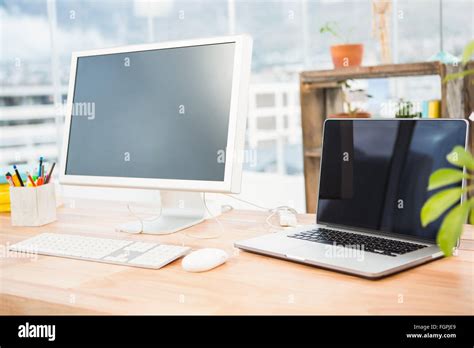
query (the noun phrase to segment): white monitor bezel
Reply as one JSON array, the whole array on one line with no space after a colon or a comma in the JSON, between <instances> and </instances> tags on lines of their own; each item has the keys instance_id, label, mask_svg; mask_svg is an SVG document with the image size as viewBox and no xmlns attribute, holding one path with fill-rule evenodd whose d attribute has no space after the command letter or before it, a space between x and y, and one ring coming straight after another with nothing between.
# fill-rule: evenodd
<instances>
[{"instance_id":1,"label":"white monitor bezel","mask_svg":"<svg viewBox=\"0 0 474 348\"><path fill-rule=\"evenodd\" d=\"M248 108L248 89L250 74L252 47L252 38L246 34L220 37L158 43L125 46L76 52L72 53L69 83L61 158L60 183L67 185L75 185L155 189L195 191L204 192L222 192L239 193L241 185L242 165L241 160L244 148L246 123ZM66 174L66 168L72 113L72 104L75 87L75 81L78 58L89 56L132 52L205 45L230 43L235 42L233 75L227 144L225 155L224 181L187 180L117 177L74 175Z\"/></svg>"}]
</instances>

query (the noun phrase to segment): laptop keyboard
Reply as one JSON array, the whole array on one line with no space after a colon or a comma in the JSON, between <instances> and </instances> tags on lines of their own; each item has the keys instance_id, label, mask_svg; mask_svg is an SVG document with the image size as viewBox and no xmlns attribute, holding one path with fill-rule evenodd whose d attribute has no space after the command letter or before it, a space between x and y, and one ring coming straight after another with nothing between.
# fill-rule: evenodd
<instances>
[{"instance_id":1,"label":"laptop keyboard","mask_svg":"<svg viewBox=\"0 0 474 348\"><path fill-rule=\"evenodd\" d=\"M301 232L287 236L289 237L313 242L348 247L359 248L365 251L381 254L394 257L401 255L427 247L428 246L419 244L377 237L322 228L315 229Z\"/></svg>"}]
</instances>

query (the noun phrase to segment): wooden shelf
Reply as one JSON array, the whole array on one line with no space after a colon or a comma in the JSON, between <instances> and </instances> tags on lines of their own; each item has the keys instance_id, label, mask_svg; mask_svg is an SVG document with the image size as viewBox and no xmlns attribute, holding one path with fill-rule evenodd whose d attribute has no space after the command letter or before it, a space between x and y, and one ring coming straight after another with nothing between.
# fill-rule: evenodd
<instances>
[{"instance_id":1,"label":"wooden shelf","mask_svg":"<svg viewBox=\"0 0 474 348\"><path fill-rule=\"evenodd\" d=\"M332 82L338 82L350 79L366 79L377 78L400 77L414 76L433 75L442 75L443 73L444 65L437 62L421 62L417 63L404 64L352 67L338 69L301 72L300 77L301 83L306 84L329 84Z\"/></svg>"},{"instance_id":2,"label":"wooden shelf","mask_svg":"<svg viewBox=\"0 0 474 348\"><path fill-rule=\"evenodd\" d=\"M315 213L316 207L320 164L323 123L327 115L343 111L343 94L340 83L345 80L418 76L427 76L432 75L440 77L439 86L441 93L441 117L458 118L468 118L474 108L474 77L470 76L463 79L446 83L442 82L447 74L460 71L464 69L474 69L474 62L469 62L466 67L458 66L448 66L438 62L418 62L420 63L399 64L353 67L329 70L311 71L303 71L300 75L300 94L303 142L306 207L308 213ZM471 140L474 131L471 126Z\"/></svg>"}]
</instances>

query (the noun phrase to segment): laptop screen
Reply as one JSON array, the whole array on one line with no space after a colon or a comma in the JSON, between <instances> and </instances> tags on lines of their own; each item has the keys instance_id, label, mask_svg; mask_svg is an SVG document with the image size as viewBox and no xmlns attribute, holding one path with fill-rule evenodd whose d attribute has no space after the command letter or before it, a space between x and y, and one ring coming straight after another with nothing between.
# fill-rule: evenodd
<instances>
[{"instance_id":1,"label":"laptop screen","mask_svg":"<svg viewBox=\"0 0 474 348\"><path fill-rule=\"evenodd\" d=\"M420 220L420 212L425 200L440 190L427 191L429 177L432 172L443 167L453 167L446 159L446 155L457 145L465 146L466 140L467 124L462 120L328 120L325 124L317 217L317 223L380 231L430 240L434 240L445 214L426 227L422 227Z\"/></svg>"}]
</instances>

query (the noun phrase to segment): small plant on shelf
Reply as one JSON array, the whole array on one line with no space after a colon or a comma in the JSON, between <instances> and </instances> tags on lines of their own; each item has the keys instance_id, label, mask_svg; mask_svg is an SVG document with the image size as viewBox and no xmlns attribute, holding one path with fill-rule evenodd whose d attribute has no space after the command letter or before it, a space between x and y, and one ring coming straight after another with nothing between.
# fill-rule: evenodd
<instances>
[{"instance_id":1,"label":"small plant on shelf","mask_svg":"<svg viewBox=\"0 0 474 348\"><path fill-rule=\"evenodd\" d=\"M363 44L348 44L349 40L347 35L343 35L342 32L336 22L328 22L320 28L320 34L329 34L336 38L339 41L343 44L332 45L330 48L332 60L335 68L339 68L359 66L361 65L363 54Z\"/></svg>"},{"instance_id":2,"label":"small plant on shelf","mask_svg":"<svg viewBox=\"0 0 474 348\"><path fill-rule=\"evenodd\" d=\"M454 187L451 185L460 183L464 179L472 180L474 177L474 159L472 155L461 146L456 146L447 156L448 162L459 168L441 168L432 173L429 179L428 191L445 188L430 197L422 207L420 215L422 226L424 227L438 219L444 213L448 211L442 222L437 235L437 243L446 257L452 255L457 242L461 235L463 226L469 215L469 222L474 225L474 197L461 201L462 196L474 189L474 185L470 185L464 188L457 186ZM466 167L466 173L462 170Z\"/></svg>"},{"instance_id":3,"label":"small plant on shelf","mask_svg":"<svg viewBox=\"0 0 474 348\"><path fill-rule=\"evenodd\" d=\"M330 118L370 118L370 113L362 110L354 105L354 101L364 101L368 98L372 98L372 96L363 89L353 89L350 79L340 82L343 93L343 104L345 112L334 114L327 116Z\"/></svg>"},{"instance_id":4,"label":"small plant on shelf","mask_svg":"<svg viewBox=\"0 0 474 348\"><path fill-rule=\"evenodd\" d=\"M343 36L342 31L339 27L337 23L338 22L326 22L320 29L320 33L322 34L327 33L331 35L339 40L344 43L348 43L350 41L349 40L348 36Z\"/></svg>"},{"instance_id":5,"label":"small plant on shelf","mask_svg":"<svg viewBox=\"0 0 474 348\"><path fill-rule=\"evenodd\" d=\"M418 118L422 116L422 112L415 112L413 103L409 101L403 101L403 99L400 99L397 106L397 110L395 114L396 119L397 118Z\"/></svg>"}]
</instances>

